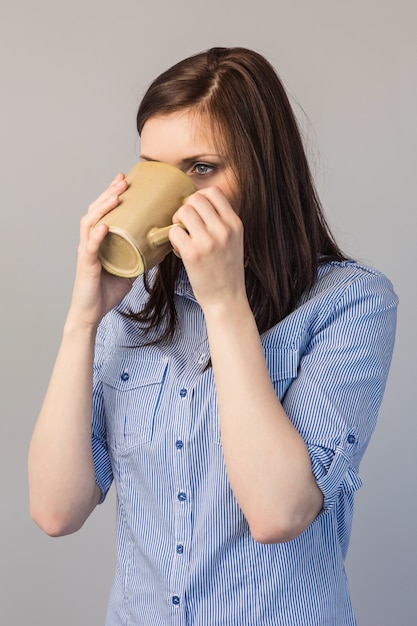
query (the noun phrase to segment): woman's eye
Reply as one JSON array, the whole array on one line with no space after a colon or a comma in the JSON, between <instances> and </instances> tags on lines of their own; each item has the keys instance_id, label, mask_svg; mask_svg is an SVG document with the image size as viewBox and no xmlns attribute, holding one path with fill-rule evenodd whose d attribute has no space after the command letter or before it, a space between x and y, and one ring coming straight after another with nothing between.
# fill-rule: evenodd
<instances>
[{"instance_id":1,"label":"woman's eye","mask_svg":"<svg viewBox=\"0 0 417 626\"><path fill-rule=\"evenodd\" d=\"M197 174L203 176L210 174L215 168L215 166L209 164L201 163L196 163L193 167L192 173L196 173Z\"/></svg>"}]
</instances>

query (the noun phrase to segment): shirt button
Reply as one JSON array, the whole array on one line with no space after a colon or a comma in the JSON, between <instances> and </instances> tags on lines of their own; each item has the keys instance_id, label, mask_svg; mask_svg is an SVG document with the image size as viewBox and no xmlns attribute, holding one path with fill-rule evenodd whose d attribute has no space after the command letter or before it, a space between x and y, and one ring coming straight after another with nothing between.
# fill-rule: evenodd
<instances>
[{"instance_id":1,"label":"shirt button","mask_svg":"<svg viewBox=\"0 0 417 626\"><path fill-rule=\"evenodd\" d=\"M187 497L187 496L185 492L179 492L177 498L178 496L178 500L182 502L186 501Z\"/></svg>"},{"instance_id":2,"label":"shirt button","mask_svg":"<svg viewBox=\"0 0 417 626\"><path fill-rule=\"evenodd\" d=\"M204 353L202 353L199 358L198 361L199 364L203 364L204 363L206 358L206 354Z\"/></svg>"},{"instance_id":3,"label":"shirt button","mask_svg":"<svg viewBox=\"0 0 417 626\"><path fill-rule=\"evenodd\" d=\"M349 444L354 444L356 440L356 439L355 435L351 434L349 436L348 434L347 440Z\"/></svg>"},{"instance_id":4,"label":"shirt button","mask_svg":"<svg viewBox=\"0 0 417 626\"><path fill-rule=\"evenodd\" d=\"M180 604L180 600L179 596L176 596L176 595L172 597L172 603L177 606Z\"/></svg>"},{"instance_id":5,"label":"shirt button","mask_svg":"<svg viewBox=\"0 0 417 626\"><path fill-rule=\"evenodd\" d=\"M176 547L176 552L179 554L183 554L184 550L184 546L182 544L178 544Z\"/></svg>"},{"instance_id":6,"label":"shirt button","mask_svg":"<svg viewBox=\"0 0 417 626\"><path fill-rule=\"evenodd\" d=\"M177 440L175 444L176 448L179 450L183 448L183 444L184 445L182 440Z\"/></svg>"},{"instance_id":7,"label":"shirt button","mask_svg":"<svg viewBox=\"0 0 417 626\"><path fill-rule=\"evenodd\" d=\"M125 372L122 373L120 377L122 381L127 381L129 378L129 373L125 371Z\"/></svg>"},{"instance_id":8,"label":"shirt button","mask_svg":"<svg viewBox=\"0 0 417 626\"><path fill-rule=\"evenodd\" d=\"M187 389L183 388L184 389L181 389L179 393L180 395L180 397L184 398L187 394Z\"/></svg>"}]
</instances>

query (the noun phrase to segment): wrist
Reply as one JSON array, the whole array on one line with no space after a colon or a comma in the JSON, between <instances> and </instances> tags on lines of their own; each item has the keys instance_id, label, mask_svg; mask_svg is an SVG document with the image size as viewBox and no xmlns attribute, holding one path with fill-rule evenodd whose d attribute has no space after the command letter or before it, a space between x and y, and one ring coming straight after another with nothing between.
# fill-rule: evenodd
<instances>
[{"instance_id":1,"label":"wrist","mask_svg":"<svg viewBox=\"0 0 417 626\"><path fill-rule=\"evenodd\" d=\"M79 315L77 312L70 310L68 313L64 326L64 335L69 336L82 335L86 338L94 339L97 332L99 321L91 321Z\"/></svg>"},{"instance_id":2,"label":"wrist","mask_svg":"<svg viewBox=\"0 0 417 626\"><path fill-rule=\"evenodd\" d=\"M217 333L223 331L227 333L241 332L244 328L248 329L252 327L256 327L256 323L251 309L245 293L245 296L233 298L229 301L224 300L209 306L202 309L205 317L208 332Z\"/></svg>"}]
</instances>

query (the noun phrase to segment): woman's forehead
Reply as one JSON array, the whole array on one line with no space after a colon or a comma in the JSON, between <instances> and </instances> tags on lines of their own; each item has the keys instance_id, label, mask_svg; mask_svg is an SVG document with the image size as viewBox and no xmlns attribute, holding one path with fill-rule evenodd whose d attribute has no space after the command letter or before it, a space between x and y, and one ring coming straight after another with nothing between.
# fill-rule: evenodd
<instances>
[{"instance_id":1,"label":"woman's forehead","mask_svg":"<svg viewBox=\"0 0 417 626\"><path fill-rule=\"evenodd\" d=\"M171 156L175 155L177 160L188 159L192 156L208 154L217 155L218 151L210 125L202 116L186 110L165 115L159 115L153 116L146 121L141 131L141 151L146 157L156 159L155 153L165 153ZM167 160L159 158L156 160Z\"/></svg>"}]
</instances>

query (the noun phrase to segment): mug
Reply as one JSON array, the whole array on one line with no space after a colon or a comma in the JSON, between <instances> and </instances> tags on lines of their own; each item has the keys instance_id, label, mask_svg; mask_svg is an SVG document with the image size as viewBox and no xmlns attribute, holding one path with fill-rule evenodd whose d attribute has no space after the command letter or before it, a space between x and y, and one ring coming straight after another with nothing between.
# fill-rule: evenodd
<instances>
[{"instance_id":1,"label":"mug","mask_svg":"<svg viewBox=\"0 0 417 626\"><path fill-rule=\"evenodd\" d=\"M134 278L157 265L172 249L169 239L169 230L174 226L182 226L172 224L172 217L188 196L196 191L196 187L190 178L178 168L162 162L146 161L138 163L132 167L126 176L128 187L120 196L120 204L100 219L98 224L104 223L110 228L100 247L98 256L104 269L117 276Z\"/></svg>"}]
</instances>

